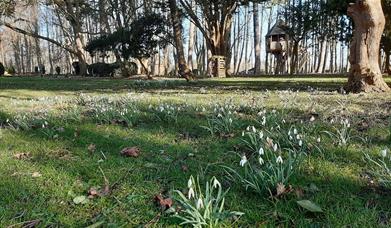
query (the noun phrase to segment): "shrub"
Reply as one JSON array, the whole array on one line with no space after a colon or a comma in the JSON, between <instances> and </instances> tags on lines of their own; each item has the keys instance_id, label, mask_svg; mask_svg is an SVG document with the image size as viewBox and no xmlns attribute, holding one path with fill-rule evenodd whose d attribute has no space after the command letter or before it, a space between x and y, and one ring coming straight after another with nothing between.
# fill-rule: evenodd
<instances>
[{"instance_id":1,"label":"shrub","mask_svg":"<svg viewBox=\"0 0 391 228\"><path fill-rule=\"evenodd\" d=\"M61 70L62 69L58 66L56 66L55 70L58 76L59 74L60 76Z\"/></svg>"},{"instance_id":2,"label":"shrub","mask_svg":"<svg viewBox=\"0 0 391 228\"><path fill-rule=\"evenodd\" d=\"M12 75L16 73L16 71L14 67L12 66L10 66L7 70L8 73Z\"/></svg>"},{"instance_id":3,"label":"shrub","mask_svg":"<svg viewBox=\"0 0 391 228\"><path fill-rule=\"evenodd\" d=\"M89 75L90 73L92 76L105 77L112 77L115 70L119 68L120 67L119 65L114 63L115 64L100 63L96 63L88 66Z\"/></svg>"},{"instance_id":4,"label":"shrub","mask_svg":"<svg viewBox=\"0 0 391 228\"><path fill-rule=\"evenodd\" d=\"M0 76L3 76L5 72L5 69L3 64L1 62L0 65Z\"/></svg>"},{"instance_id":5,"label":"shrub","mask_svg":"<svg viewBox=\"0 0 391 228\"><path fill-rule=\"evenodd\" d=\"M214 177L206 184L204 193L201 189L198 177L196 182L192 175L188 182L188 196L185 196L182 192L177 190L175 191L179 197L176 199L183 208L176 217L183 221L180 225L191 225L194 227L221 227L221 223L225 222L227 219L243 215L243 213L234 211L228 211L224 209L225 203L225 198L224 198L228 191L223 192L220 182Z\"/></svg>"}]
</instances>

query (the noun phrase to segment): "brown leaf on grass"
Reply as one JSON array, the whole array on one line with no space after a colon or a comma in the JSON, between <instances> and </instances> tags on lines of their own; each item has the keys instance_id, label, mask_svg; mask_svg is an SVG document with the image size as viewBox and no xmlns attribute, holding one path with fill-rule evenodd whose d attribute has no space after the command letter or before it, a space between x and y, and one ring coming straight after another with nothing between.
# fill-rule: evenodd
<instances>
[{"instance_id":1,"label":"brown leaf on grass","mask_svg":"<svg viewBox=\"0 0 391 228\"><path fill-rule=\"evenodd\" d=\"M268 138L265 140L267 141L267 145L269 148L273 148L273 146L274 144L272 139Z\"/></svg>"},{"instance_id":2,"label":"brown leaf on grass","mask_svg":"<svg viewBox=\"0 0 391 228\"><path fill-rule=\"evenodd\" d=\"M121 152L120 151L121 155L128 157L138 157L140 153L140 149L136 147L133 147L129 148L124 148Z\"/></svg>"},{"instance_id":3,"label":"brown leaf on grass","mask_svg":"<svg viewBox=\"0 0 391 228\"><path fill-rule=\"evenodd\" d=\"M19 160L26 159L30 157L30 153L18 153L13 156L14 158Z\"/></svg>"},{"instance_id":4,"label":"brown leaf on grass","mask_svg":"<svg viewBox=\"0 0 391 228\"><path fill-rule=\"evenodd\" d=\"M182 164L181 169L183 172L187 172L189 168L188 167L187 165L183 165Z\"/></svg>"},{"instance_id":5,"label":"brown leaf on grass","mask_svg":"<svg viewBox=\"0 0 391 228\"><path fill-rule=\"evenodd\" d=\"M88 198L89 198L91 199L96 197L99 196L99 192L96 188L92 187L91 187L88 192Z\"/></svg>"},{"instance_id":6,"label":"brown leaf on grass","mask_svg":"<svg viewBox=\"0 0 391 228\"><path fill-rule=\"evenodd\" d=\"M223 133L219 135L221 136L220 137L227 139L232 138L236 135L233 133L231 133L227 134Z\"/></svg>"},{"instance_id":7,"label":"brown leaf on grass","mask_svg":"<svg viewBox=\"0 0 391 228\"><path fill-rule=\"evenodd\" d=\"M274 196L278 197L286 194L292 191L292 186L288 186L288 188L283 184L282 183L278 183L277 186L276 191L276 195Z\"/></svg>"},{"instance_id":8,"label":"brown leaf on grass","mask_svg":"<svg viewBox=\"0 0 391 228\"><path fill-rule=\"evenodd\" d=\"M91 153L95 152L96 150L96 145L94 144L90 144L88 147L88 151Z\"/></svg>"},{"instance_id":9,"label":"brown leaf on grass","mask_svg":"<svg viewBox=\"0 0 391 228\"><path fill-rule=\"evenodd\" d=\"M160 194L158 195L156 195L154 199L157 204L163 209L161 210L166 210L172 207L173 204L173 200L170 198L165 198Z\"/></svg>"}]
</instances>

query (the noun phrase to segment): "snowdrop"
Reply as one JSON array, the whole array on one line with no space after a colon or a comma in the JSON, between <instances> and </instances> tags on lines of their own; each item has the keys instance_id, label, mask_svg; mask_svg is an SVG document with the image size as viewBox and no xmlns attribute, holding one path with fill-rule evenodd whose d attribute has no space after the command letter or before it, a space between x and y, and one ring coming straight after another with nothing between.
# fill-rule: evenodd
<instances>
[{"instance_id":1,"label":"snowdrop","mask_svg":"<svg viewBox=\"0 0 391 228\"><path fill-rule=\"evenodd\" d=\"M190 199L194 197L195 195L194 189L191 187L190 186L188 193L188 199Z\"/></svg>"},{"instance_id":2,"label":"snowdrop","mask_svg":"<svg viewBox=\"0 0 391 228\"><path fill-rule=\"evenodd\" d=\"M277 152L278 148L278 145L276 144L274 144L273 147L274 152Z\"/></svg>"},{"instance_id":3,"label":"snowdrop","mask_svg":"<svg viewBox=\"0 0 391 228\"><path fill-rule=\"evenodd\" d=\"M264 161L262 157L260 155L259 160L259 164L262 166L264 163Z\"/></svg>"},{"instance_id":4,"label":"snowdrop","mask_svg":"<svg viewBox=\"0 0 391 228\"><path fill-rule=\"evenodd\" d=\"M261 147L258 152L260 156L261 155L264 155L264 149Z\"/></svg>"},{"instance_id":5,"label":"snowdrop","mask_svg":"<svg viewBox=\"0 0 391 228\"><path fill-rule=\"evenodd\" d=\"M196 205L197 209L204 208L204 206L203 202L201 198L199 198Z\"/></svg>"},{"instance_id":6,"label":"snowdrop","mask_svg":"<svg viewBox=\"0 0 391 228\"><path fill-rule=\"evenodd\" d=\"M263 131L260 131L259 134L259 138L262 139L263 139L264 136Z\"/></svg>"},{"instance_id":7,"label":"snowdrop","mask_svg":"<svg viewBox=\"0 0 391 228\"><path fill-rule=\"evenodd\" d=\"M221 187L221 183L216 179L218 178L214 178L213 185L214 189L215 188Z\"/></svg>"},{"instance_id":8,"label":"snowdrop","mask_svg":"<svg viewBox=\"0 0 391 228\"><path fill-rule=\"evenodd\" d=\"M278 156L276 160L277 165L278 164L282 164L283 162L283 160L281 156Z\"/></svg>"},{"instance_id":9,"label":"snowdrop","mask_svg":"<svg viewBox=\"0 0 391 228\"><path fill-rule=\"evenodd\" d=\"M386 158L388 153L388 150L386 149L381 150L381 153L380 153L383 158Z\"/></svg>"},{"instance_id":10,"label":"snowdrop","mask_svg":"<svg viewBox=\"0 0 391 228\"><path fill-rule=\"evenodd\" d=\"M240 166L244 167L244 166L248 161L246 156L244 155L243 155L240 162Z\"/></svg>"}]
</instances>

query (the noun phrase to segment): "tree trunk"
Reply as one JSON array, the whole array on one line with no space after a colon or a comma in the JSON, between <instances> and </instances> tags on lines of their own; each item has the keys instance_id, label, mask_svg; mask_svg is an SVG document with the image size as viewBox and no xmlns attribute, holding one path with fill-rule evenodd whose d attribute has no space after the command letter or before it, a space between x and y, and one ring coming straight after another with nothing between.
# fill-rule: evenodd
<instances>
[{"instance_id":1,"label":"tree trunk","mask_svg":"<svg viewBox=\"0 0 391 228\"><path fill-rule=\"evenodd\" d=\"M356 3L349 4L348 15L353 19L355 26L353 34L353 38L350 49L350 55L349 60L351 67L349 74L348 82L345 88L346 91L355 93L364 92L381 92L390 91L390 89L383 79L378 59L379 55L381 37L385 26L385 19L381 4L381 0L356 0Z\"/></svg>"},{"instance_id":2,"label":"tree trunk","mask_svg":"<svg viewBox=\"0 0 391 228\"><path fill-rule=\"evenodd\" d=\"M385 52L386 56L385 64L386 72L388 75L391 75L391 71L390 60L391 50L389 50Z\"/></svg>"},{"instance_id":3,"label":"tree trunk","mask_svg":"<svg viewBox=\"0 0 391 228\"><path fill-rule=\"evenodd\" d=\"M173 28L175 44L177 52L177 59L179 71L179 75L184 78L188 81L191 80L192 76L190 69L189 69L185 59L183 43L182 36L183 38L182 32L180 16L180 12L178 10L176 0L169 0L169 5L172 23L173 24Z\"/></svg>"},{"instance_id":4,"label":"tree trunk","mask_svg":"<svg viewBox=\"0 0 391 228\"><path fill-rule=\"evenodd\" d=\"M259 8L257 3L253 3L253 13L254 33L254 40L255 60L254 65L255 69L255 72L254 70L255 75L260 75L261 71L261 47L260 43L261 41L260 36L260 32L259 13Z\"/></svg>"}]
</instances>

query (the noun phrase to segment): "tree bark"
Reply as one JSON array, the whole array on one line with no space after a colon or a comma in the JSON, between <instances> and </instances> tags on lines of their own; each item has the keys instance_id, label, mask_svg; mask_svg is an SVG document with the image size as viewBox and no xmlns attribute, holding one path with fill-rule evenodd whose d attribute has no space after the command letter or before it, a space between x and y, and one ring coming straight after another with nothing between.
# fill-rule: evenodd
<instances>
[{"instance_id":1,"label":"tree bark","mask_svg":"<svg viewBox=\"0 0 391 228\"><path fill-rule=\"evenodd\" d=\"M381 37L385 26L385 17L382 9L381 0L356 0L356 2L351 4L348 9L348 15L353 19L355 26L353 34L353 39L351 43L349 60L351 67L349 74L348 82L344 89L348 92L352 92L356 93L363 92L383 92L390 91L390 89L383 79L378 59L379 55Z\"/></svg>"},{"instance_id":2,"label":"tree bark","mask_svg":"<svg viewBox=\"0 0 391 228\"><path fill-rule=\"evenodd\" d=\"M260 43L261 41L260 34L259 15L259 8L257 3L253 3L253 13L254 33L254 42L255 58L255 62L254 66L255 68L255 72L253 72L257 75L260 75L261 71L261 47Z\"/></svg>"},{"instance_id":3,"label":"tree bark","mask_svg":"<svg viewBox=\"0 0 391 228\"><path fill-rule=\"evenodd\" d=\"M173 28L175 44L177 52L177 59L179 71L179 75L184 78L188 81L192 79L192 75L190 70L186 62L185 56L184 54L183 39L181 24L180 13L178 10L176 0L169 0L169 5L171 17Z\"/></svg>"}]
</instances>

